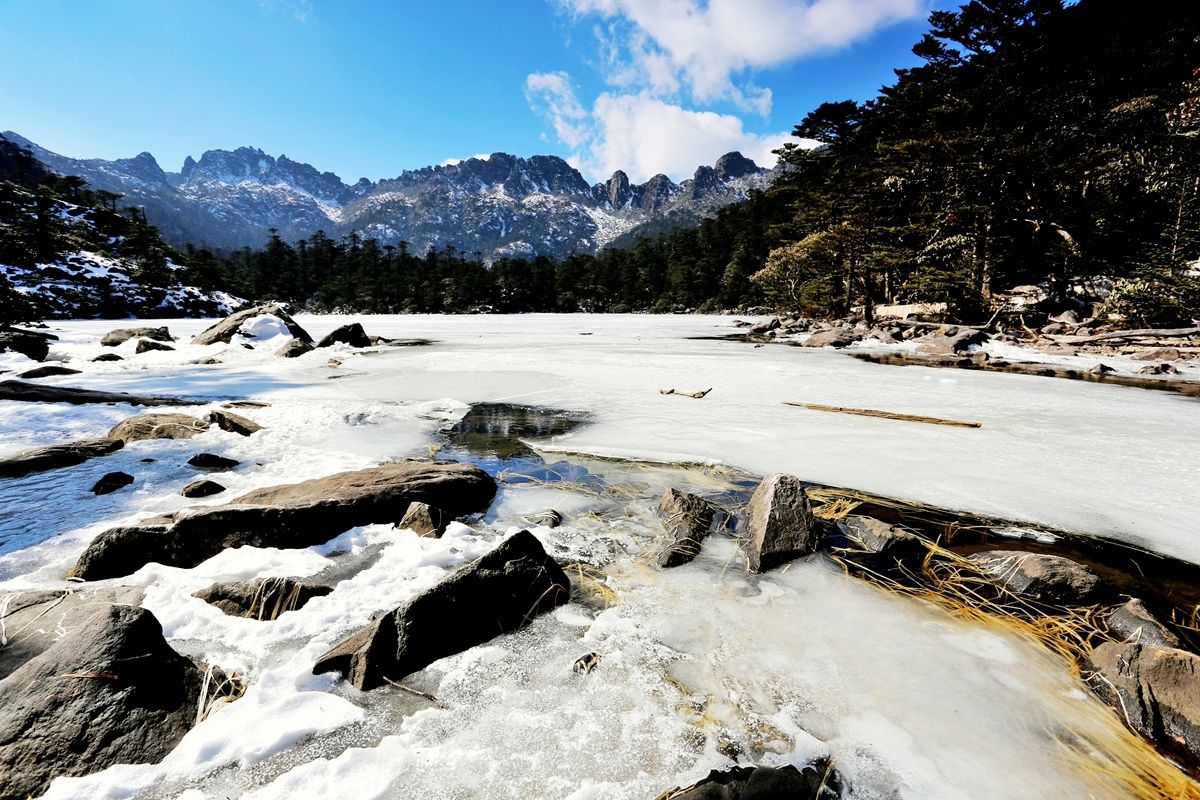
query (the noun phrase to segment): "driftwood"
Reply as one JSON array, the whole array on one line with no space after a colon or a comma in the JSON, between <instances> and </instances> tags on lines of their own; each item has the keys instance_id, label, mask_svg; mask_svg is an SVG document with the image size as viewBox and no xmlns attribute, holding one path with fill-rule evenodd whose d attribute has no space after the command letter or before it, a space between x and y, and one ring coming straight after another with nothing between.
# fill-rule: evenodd
<instances>
[{"instance_id":1,"label":"driftwood","mask_svg":"<svg viewBox=\"0 0 1200 800\"><path fill-rule=\"evenodd\" d=\"M810 403L784 401L786 405L826 412L841 413L906 421L957 427L976 428L982 427L982 423L906 414L877 410L832 406Z\"/></svg>"},{"instance_id":2,"label":"driftwood","mask_svg":"<svg viewBox=\"0 0 1200 800\"><path fill-rule=\"evenodd\" d=\"M701 399L712 391L712 387L701 391L689 392L673 389L660 389L660 394L667 395L678 395L685 396L697 399Z\"/></svg>"},{"instance_id":3,"label":"driftwood","mask_svg":"<svg viewBox=\"0 0 1200 800\"><path fill-rule=\"evenodd\" d=\"M1085 336L1049 336L1055 341L1065 344L1081 344L1109 340L1144 338L1171 338L1193 336L1200 336L1200 327L1192 327L1190 328L1164 329L1146 329L1115 331Z\"/></svg>"}]
</instances>

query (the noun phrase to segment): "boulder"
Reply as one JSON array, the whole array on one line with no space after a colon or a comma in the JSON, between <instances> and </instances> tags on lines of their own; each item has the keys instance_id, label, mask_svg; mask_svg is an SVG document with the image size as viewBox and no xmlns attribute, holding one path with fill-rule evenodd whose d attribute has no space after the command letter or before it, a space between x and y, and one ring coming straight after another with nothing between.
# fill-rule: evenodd
<instances>
[{"instance_id":1,"label":"boulder","mask_svg":"<svg viewBox=\"0 0 1200 800\"><path fill-rule=\"evenodd\" d=\"M20 353L35 361L43 361L49 353L49 340L58 338L37 333L15 329L0 330L0 352L9 351Z\"/></svg>"},{"instance_id":2,"label":"boulder","mask_svg":"<svg viewBox=\"0 0 1200 800\"><path fill-rule=\"evenodd\" d=\"M206 479L201 479L188 484L180 492L182 496L189 498L201 498L211 496L226 491L226 487L214 481Z\"/></svg>"},{"instance_id":3,"label":"boulder","mask_svg":"<svg viewBox=\"0 0 1200 800\"><path fill-rule=\"evenodd\" d=\"M1160 347L1141 351L1132 355L1132 358L1138 360L1163 362L1176 361L1182 359L1182 353L1177 347Z\"/></svg>"},{"instance_id":4,"label":"boulder","mask_svg":"<svg viewBox=\"0 0 1200 800\"><path fill-rule=\"evenodd\" d=\"M226 471L240 465L239 461L205 451L194 456L187 461L188 465L200 469L212 471Z\"/></svg>"},{"instance_id":5,"label":"boulder","mask_svg":"<svg viewBox=\"0 0 1200 800\"><path fill-rule=\"evenodd\" d=\"M91 359L92 362L110 362L123 361L124 359L121 355L114 353L103 353Z\"/></svg>"},{"instance_id":6,"label":"boulder","mask_svg":"<svg viewBox=\"0 0 1200 800\"><path fill-rule=\"evenodd\" d=\"M136 526L112 529L97 536L80 558L74 570L75 577L94 580L130 574L151 561L179 567L193 567L225 549L240 546L299 548L320 544L351 528L373 523L388 523L400 518L411 502L424 502L442 509L453 518L486 509L495 493L495 481L476 466L452 462L399 461L368 469L341 473L300 483L259 489L237 497L227 504L184 509L170 516L147 520Z\"/></svg>"},{"instance_id":7,"label":"boulder","mask_svg":"<svg viewBox=\"0 0 1200 800\"><path fill-rule=\"evenodd\" d=\"M253 318L264 315L272 315L278 317L284 324L292 337L308 343L313 341L311 336L291 318L281 306L273 304L266 304L234 313L192 338L192 344L203 345L218 343L229 344L244 323Z\"/></svg>"},{"instance_id":8,"label":"boulder","mask_svg":"<svg viewBox=\"0 0 1200 800\"><path fill-rule=\"evenodd\" d=\"M1138 374L1151 375L1161 375L1178 374L1179 370L1172 364L1164 362L1159 364L1145 366L1138 370Z\"/></svg>"},{"instance_id":9,"label":"boulder","mask_svg":"<svg viewBox=\"0 0 1200 800\"><path fill-rule=\"evenodd\" d=\"M941 334L936 332L922 337L918 340L918 352L937 355L955 355L966 353L972 345L978 345L988 341L989 335L983 331L963 329L952 335Z\"/></svg>"},{"instance_id":10,"label":"boulder","mask_svg":"<svg viewBox=\"0 0 1200 800\"><path fill-rule=\"evenodd\" d=\"M340 343L346 344L352 347L358 348L371 347L372 343L360 323L353 323L338 328L324 337L315 346L319 348L328 347Z\"/></svg>"},{"instance_id":11,"label":"boulder","mask_svg":"<svg viewBox=\"0 0 1200 800\"><path fill-rule=\"evenodd\" d=\"M1094 366L1090 367L1087 371L1088 374L1101 375L1107 375L1115 372L1115 369L1101 362L1097 362Z\"/></svg>"},{"instance_id":12,"label":"boulder","mask_svg":"<svg viewBox=\"0 0 1200 800\"><path fill-rule=\"evenodd\" d=\"M862 339L862 334L855 331L853 327L847 326L840 326L831 329L812 333L802 344L806 347L824 347L843 348Z\"/></svg>"},{"instance_id":13,"label":"boulder","mask_svg":"<svg viewBox=\"0 0 1200 800\"><path fill-rule=\"evenodd\" d=\"M1185 755L1193 764L1200 760L1200 656L1175 648L1132 642L1104 642L1092 652L1084 674L1094 691L1121 714L1136 731L1163 749Z\"/></svg>"},{"instance_id":14,"label":"boulder","mask_svg":"<svg viewBox=\"0 0 1200 800\"><path fill-rule=\"evenodd\" d=\"M21 379L34 379L48 377L67 375L80 374L80 370L65 367L57 365L48 365L29 370L16 376Z\"/></svg>"},{"instance_id":15,"label":"boulder","mask_svg":"<svg viewBox=\"0 0 1200 800\"><path fill-rule=\"evenodd\" d=\"M328 586L310 585L289 577L276 577L242 581L217 583L192 595L216 607L227 615L263 620L274 620L284 612L300 608L314 597L327 595L334 590Z\"/></svg>"},{"instance_id":16,"label":"boulder","mask_svg":"<svg viewBox=\"0 0 1200 800\"><path fill-rule=\"evenodd\" d=\"M286 358L295 358L313 350L313 345L298 338L292 338L275 352L275 356Z\"/></svg>"},{"instance_id":17,"label":"boulder","mask_svg":"<svg viewBox=\"0 0 1200 800\"><path fill-rule=\"evenodd\" d=\"M658 512L671 539L666 548L657 555L656 562L660 567L669 568L688 563L699 554L703 539L708 535L715 521L717 509L708 501L696 495L671 488L666 490L660 500Z\"/></svg>"},{"instance_id":18,"label":"boulder","mask_svg":"<svg viewBox=\"0 0 1200 800\"><path fill-rule=\"evenodd\" d=\"M781 325L781 320L777 317L771 317L770 319L750 325L747 329L746 333L750 335L759 336L763 336L772 331L778 329Z\"/></svg>"},{"instance_id":19,"label":"boulder","mask_svg":"<svg viewBox=\"0 0 1200 800\"><path fill-rule=\"evenodd\" d=\"M245 417L224 410L215 410L209 413L209 421L225 431L234 433L244 436L248 436L263 429L262 426Z\"/></svg>"},{"instance_id":20,"label":"boulder","mask_svg":"<svg viewBox=\"0 0 1200 800\"><path fill-rule=\"evenodd\" d=\"M14 478L58 468L76 465L95 457L108 455L123 447L123 441L101 438L103 439L83 440L44 447L22 452L12 456L0 458L0 478Z\"/></svg>"},{"instance_id":21,"label":"boulder","mask_svg":"<svg viewBox=\"0 0 1200 800\"><path fill-rule=\"evenodd\" d=\"M161 626L150 612L133 606L100 604L80 607L77 614L55 616L60 631L66 632L51 646L0 681L0 777L6 797L40 796L54 777L89 774L118 763L157 763L171 751L196 721L205 671L170 648L163 636Z\"/></svg>"},{"instance_id":22,"label":"boulder","mask_svg":"<svg viewBox=\"0 0 1200 800\"><path fill-rule=\"evenodd\" d=\"M363 691L385 684L385 679L400 680L437 660L490 640L496 636L522 628L537 615L569 601L571 585L563 570L544 550L539 542L529 531L520 531L474 562L463 567L400 607L383 615L321 656L314 667L314 674L340 671L352 685Z\"/></svg>"},{"instance_id":23,"label":"boulder","mask_svg":"<svg viewBox=\"0 0 1200 800\"><path fill-rule=\"evenodd\" d=\"M15 380L0 381L0 400L9 400L33 402L52 402L74 404L105 403L123 403L133 405L156 406L188 405L192 402L177 398L154 396L147 396L27 383Z\"/></svg>"},{"instance_id":24,"label":"boulder","mask_svg":"<svg viewBox=\"0 0 1200 800\"><path fill-rule=\"evenodd\" d=\"M142 327L113 330L103 336L100 343L102 346L115 347L135 338L141 338L161 342L173 342L174 340L166 326L156 328Z\"/></svg>"},{"instance_id":25,"label":"boulder","mask_svg":"<svg viewBox=\"0 0 1200 800\"><path fill-rule=\"evenodd\" d=\"M968 557L986 574L1014 593L1047 603L1062 605L1085 605L1096 601L1103 589L1102 580L1085 566L1062 556L1016 551L997 550L977 553Z\"/></svg>"},{"instance_id":26,"label":"boulder","mask_svg":"<svg viewBox=\"0 0 1200 800\"><path fill-rule=\"evenodd\" d=\"M185 414L173 413L145 413L123 420L111 429L108 435L110 439L119 440L127 444L137 441L156 439L189 439L207 430L210 425L203 420Z\"/></svg>"},{"instance_id":27,"label":"boulder","mask_svg":"<svg viewBox=\"0 0 1200 800\"><path fill-rule=\"evenodd\" d=\"M148 339L140 339L135 350L135 354L141 354L152 351L173 351L176 349L168 344Z\"/></svg>"},{"instance_id":28,"label":"boulder","mask_svg":"<svg viewBox=\"0 0 1200 800\"><path fill-rule=\"evenodd\" d=\"M423 537L438 538L442 536L451 520L442 510L422 502L413 502L409 506L397 527L403 529L409 529Z\"/></svg>"},{"instance_id":29,"label":"boulder","mask_svg":"<svg viewBox=\"0 0 1200 800\"><path fill-rule=\"evenodd\" d=\"M1149 645L1179 647L1180 641L1178 637L1151 613L1140 599L1132 598L1112 612L1107 621L1108 630L1125 641Z\"/></svg>"},{"instance_id":30,"label":"boulder","mask_svg":"<svg viewBox=\"0 0 1200 800\"><path fill-rule=\"evenodd\" d=\"M725 771L714 770L704 779L690 787L668 791L663 796L675 800L787 800L834 800L843 796L842 780L826 759L822 759L799 770L790 764L782 767L752 766L736 766Z\"/></svg>"},{"instance_id":31,"label":"boulder","mask_svg":"<svg viewBox=\"0 0 1200 800\"><path fill-rule=\"evenodd\" d=\"M794 476L775 473L766 476L754 492L749 503L745 538L743 544L751 572L761 572L815 551L819 536L807 496L800 480Z\"/></svg>"},{"instance_id":32,"label":"boulder","mask_svg":"<svg viewBox=\"0 0 1200 800\"><path fill-rule=\"evenodd\" d=\"M928 551L919 536L870 517L860 516L848 516L838 523L838 528L849 539L868 552L894 557L897 561L909 563L919 562L924 558Z\"/></svg>"},{"instance_id":33,"label":"boulder","mask_svg":"<svg viewBox=\"0 0 1200 800\"><path fill-rule=\"evenodd\" d=\"M92 487L91 492L97 496L111 493L131 484L135 481L134 477L125 472L117 471L103 475Z\"/></svg>"},{"instance_id":34,"label":"boulder","mask_svg":"<svg viewBox=\"0 0 1200 800\"><path fill-rule=\"evenodd\" d=\"M562 524L563 520L562 514L556 509L550 508L526 516L525 519L531 524L537 526L543 526L549 528L555 528Z\"/></svg>"}]
</instances>

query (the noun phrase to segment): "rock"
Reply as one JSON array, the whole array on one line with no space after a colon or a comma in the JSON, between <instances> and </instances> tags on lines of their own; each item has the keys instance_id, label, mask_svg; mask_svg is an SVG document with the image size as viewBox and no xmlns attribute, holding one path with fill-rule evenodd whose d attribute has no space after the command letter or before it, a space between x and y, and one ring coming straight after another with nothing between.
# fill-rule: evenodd
<instances>
[{"instance_id":1,"label":"rock","mask_svg":"<svg viewBox=\"0 0 1200 800\"><path fill-rule=\"evenodd\" d=\"M43 361L49 353L49 340L58 338L51 337L38 333L14 329L0 330L0 352L9 351L20 353L35 361Z\"/></svg>"},{"instance_id":2,"label":"rock","mask_svg":"<svg viewBox=\"0 0 1200 800\"><path fill-rule=\"evenodd\" d=\"M688 788L672 790L663 794L671 800L785 800L834 800L842 796L842 781L825 758L799 769L790 765L778 768L762 766L737 766L725 771L714 770L704 779Z\"/></svg>"},{"instance_id":3,"label":"rock","mask_svg":"<svg viewBox=\"0 0 1200 800\"><path fill-rule=\"evenodd\" d=\"M207 430L210 425L203 420L186 414L172 413L145 413L121 421L109 431L109 438L122 441L127 444L137 441L156 439L189 439Z\"/></svg>"},{"instance_id":4,"label":"rock","mask_svg":"<svg viewBox=\"0 0 1200 800\"><path fill-rule=\"evenodd\" d=\"M413 502L409 506L397 527L403 529L409 529L423 537L440 538L451 520L442 510L421 502Z\"/></svg>"},{"instance_id":5,"label":"rock","mask_svg":"<svg viewBox=\"0 0 1200 800\"><path fill-rule=\"evenodd\" d=\"M280 348L276 352L274 356L288 358L295 358L313 350L313 345L298 338L292 338Z\"/></svg>"},{"instance_id":6,"label":"rock","mask_svg":"<svg viewBox=\"0 0 1200 800\"><path fill-rule=\"evenodd\" d=\"M356 348L371 347L372 343L360 323L353 323L338 328L324 337L317 343L316 347L321 348L343 343Z\"/></svg>"},{"instance_id":7,"label":"rock","mask_svg":"<svg viewBox=\"0 0 1200 800\"><path fill-rule=\"evenodd\" d=\"M746 527L747 537L743 544L747 556L749 569L753 572L761 572L815 551L818 538L810 505L801 482L793 476L775 473L766 476L755 491L749 503Z\"/></svg>"},{"instance_id":8,"label":"rock","mask_svg":"<svg viewBox=\"0 0 1200 800\"><path fill-rule=\"evenodd\" d=\"M203 345L218 343L230 343L234 335L238 333L243 323L257 316L270 315L278 317L284 324L292 337L308 343L312 343L312 337L290 317L280 305L267 304L234 313L192 338L192 344Z\"/></svg>"},{"instance_id":9,"label":"rock","mask_svg":"<svg viewBox=\"0 0 1200 800\"><path fill-rule=\"evenodd\" d=\"M551 508L526 516L525 519L532 524L536 526L543 526L549 528L556 528L562 523L563 517L561 513L555 509Z\"/></svg>"},{"instance_id":10,"label":"rock","mask_svg":"<svg viewBox=\"0 0 1200 800\"><path fill-rule=\"evenodd\" d=\"M1123 641L1128 641L1145 645L1179 647L1180 639L1160 621L1152 615L1140 599L1132 598L1119 607L1108 617L1107 624L1109 631L1121 637Z\"/></svg>"},{"instance_id":11,"label":"rock","mask_svg":"<svg viewBox=\"0 0 1200 800\"><path fill-rule=\"evenodd\" d=\"M770 319L750 325L746 331L747 334L761 336L780 327L782 323L778 317L772 317Z\"/></svg>"},{"instance_id":12,"label":"rock","mask_svg":"<svg viewBox=\"0 0 1200 800\"><path fill-rule=\"evenodd\" d=\"M875 339L883 343L896 343L898 340L892 333L886 330L875 328L868 333L867 338Z\"/></svg>"},{"instance_id":13,"label":"rock","mask_svg":"<svg viewBox=\"0 0 1200 800\"><path fill-rule=\"evenodd\" d=\"M442 509L453 518L486 509L495 493L495 481L476 466L452 462L399 461L368 469L341 473L300 483L259 489L240 496L227 504L184 509L170 516L146 520L136 526L112 529L97 536L81 556L74 570L75 577L94 580L130 574L151 561L186 568L195 566L224 549L246 545L264 547L301 548L323 543L348 529L372 523L388 523L400 518L411 502L424 502Z\"/></svg>"},{"instance_id":14,"label":"rock","mask_svg":"<svg viewBox=\"0 0 1200 800\"><path fill-rule=\"evenodd\" d=\"M219 410L215 410L209 413L209 421L223 430L244 436L248 436L263 429L262 426L242 416L230 412Z\"/></svg>"},{"instance_id":15,"label":"rock","mask_svg":"<svg viewBox=\"0 0 1200 800\"><path fill-rule=\"evenodd\" d=\"M114 353L104 353L91 359L92 362L110 362L123 361L124 359L121 355Z\"/></svg>"},{"instance_id":16,"label":"rock","mask_svg":"<svg viewBox=\"0 0 1200 800\"><path fill-rule=\"evenodd\" d=\"M148 610L124 605L90 605L55 622L66 632L57 642L0 681L0 772L6 797L39 796L55 776L88 774L118 763L155 763L167 755L196 721L204 673L195 663L172 650L163 638L161 626Z\"/></svg>"},{"instance_id":17,"label":"rock","mask_svg":"<svg viewBox=\"0 0 1200 800\"><path fill-rule=\"evenodd\" d=\"M1182 354L1178 348L1172 347L1160 347L1152 349L1141 351L1131 356L1134 359L1139 360L1165 362L1181 360Z\"/></svg>"},{"instance_id":18,"label":"rock","mask_svg":"<svg viewBox=\"0 0 1200 800\"><path fill-rule=\"evenodd\" d=\"M827 346L837 348L842 348L862 339L862 334L855 331L851 326L840 326L829 330L821 331L812 334L802 343L804 347L820 347Z\"/></svg>"},{"instance_id":19,"label":"rock","mask_svg":"<svg viewBox=\"0 0 1200 800\"><path fill-rule=\"evenodd\" d=\"M1049 322L1055 322L1074 327L1078 325L1080 321L1077 312L1069 309L1057 315L1049 317Z\"/></svg>"},{"instance_id":20,"label":"rock","mask_svg":"<svg viewBox=\"0 0 1200 800\"><path fill-rule=\"evenodd\" d=\"M364 691L384 684L386 677L398 681L436 661L525 626L535 616L569 601L571 585L565 573L530 532L522 530L476 561L465 566L399 608L383 615L321 656L313 668L314 674L339 670L353 686Z\"/></svg>"},{"instance_id":21,"label":"rock","mask_svg":"<svg viewBox=\"0 0 1200 800\"><path fill-rule=\"evenodd\" d=\"M1165 362L1157 365L1148 365L1139 369L1138 374L1155 375L1178 374L1179 370L1173 365Z\"/></svg>"},{"instance_id":22,"label":"rock","mask_svg":"<svg viewBox=\"0 0 1200 800\"><path fill-rule=\"evenodd\" d=\"M182 496L190 498L201 498L211 496L226 491L226 487L214 481L206 479L200 479L185 486L180 492Z\"/></svg>"},{"instance_id":23,"label":"rock","mask_svg":"<svg viewBox=\"0 0 1200 800\"><path fill-rule=\"evenodd\" d=\"M288 577L278 577L233 582L217 583L192 595L218 608L226 615L244 617L260 620L274 620L284 612L300 608L314 597L327 595L333 591L331 587L306 584L296 579Z\"/></svg>"},{"instance_id":24,"label":"rock","mask_svg":"<svg viewBox=\"0 0 1200 800\"><path fill-rule=\"evenodd\" d=\"M1200 656L1175 648L1128 642L1106 642L1095 648L1086 666L1093 670L1092 674L1085 673L1089 684L1098 695L1117 710L1137 732L1164 749L1186 755L1193 763L1200 760Z\"/></svg>"},{"instance_id":25,"label":"rock","mask_svg":"<svg viewBox=\"0 0 1200 800\"><path fill-rule=\"evenodd\" d=\"M95 457L108 455L123 447L123 442L105 438L101 439L84 440L38 448L0 459L0 478L13 478L63 467L74 466Z\"/></svg>"},{"instance_id":26,"label":"rock","mask_svg":"<svg viewBox=\"0 0 1200 800\"><path fill-rule=\"evenodd\" d=\"M15 380L0 381L0 400L10 400L32 402L53 402L75 404L102 403L124 403L132 405L152 406L188 405L192 402L175 397L147 396L27 383Z\"/></svg>"},{"instance_id":27,"label":"rock","mask_svg":"<svg viewBox=\"0 0 1200 800\"><path fill-rule=\"evenodd\" d=\"M17 377L23 379L34 379L48 377L65 375L80 374L80 370L73 369L56 365L48 365L29 370L18 375Z\"/></svg>"},{"instance_id":28,"label":"rock","mask_svg":"<svg viewBox=\"0 0 1200 800\"><path fill-rule=\"evenodd\" d=\"M135 354L142 354L151 351L174 351L175 348L167 344L148 339L141 339L138 343L135 350Z\"/></svg>"},{"instance_id":29,"label":"rock","mask_svg":"<svg viewBox=\"0 0 1200 800\"><path fill-rule=\"evenodd\" d=\"M970 560L978 564L982 572L996 579L1011 592L1045 602L1062 605L1084 605L1095 601L1103 589L1101 579L1085 566L1065 557L1017 551L997 551L979 552L970 556Z\"/></svg>"},{"instance_id":30,"label":"rock","mask_svg":"<svg viewBox=\"0 0 1200 800\"><path fill-rule=\"evenodd\" d=\"M1051 323L1041 328L1039 332L1044 335L1057 335L1065 332L1065 328L1063 324L1057 323Z\"/></svg>"},{"instance_id":31,"label":"rock","mask_svg":"<svg viewBox=\"0 0 1200 800\"><path fill-rule=\"evenodd\" d=\"M223 361L214 357L206 357L206 358L195 360L188 363L198 365L218 365L223 364Z\"/></svg>"},{"instance_id":32,"label":"rock","mask_svg":"<svg viewBox=\"0 0 1200 800\"><path fill-rule=\"evenodd\" d=\"M702 542L712 528L716 514L716 507L699 496L671 488L665 491L660 500L658 512L672 540L665 549L658 554L656 561L660 567L669 568L688 563L699 554Z\"/></svg>"},{"instance_id":33,"label":"rock","mask_svg":"<svg viewBox=\"0 0 1200 800\"><path fill-rule=\"evenodd\" d=\"M1114 373L1115 369L1105 364L1099 362L1087 370L1087 374L1104 375Z\"/></svg>"},{"instance_id":34,"label":"rock","mask_svg":"<svg viewBox=\"0 0 1200 800\"><path fill-rule=\"evenodd\" d=\"M208 452L204 452L196 455L189 459L187 463L191 466L200 469L216 471L225 471L233 468L239 465L239 461Z\"/></svg>"},{"instance_id":35,"label":"rock","mask_svg":"<svg viewBox=\"0 0 1200 800\"><path fill-rule=\"evenodd\" d=\"M910 563L918 562L924 558L928 551L921 538L910 532L900 529L874 518L862 516L848 516L838 523L838 527L846 537L858 544L863 550L882 555L893 556L897 561Z\"/></svg>"},{"instance_id":36,"label":"rock","mask_svg":"<svg viewBox=\"0 0 1200 800\"><path fill-rule=\"evenodd\" d=\"M238 400L224 403L222 407L228 409L238 408L239 409L259 409L271 407L271 404L263 401L245 400Z\"/></svg>"},{"instance_id":37,"label":"rock","mask_svg":"<svg viewBox=\"0 0 1200 800\"><path fill-rule=\"evenodd\" d=\"M968 352L971 346L983 344L989 339L988 333L982 331L963 329L952 335L943 335L936 332L922 337L918 340L918 352L937 355L956 355Z\"/></svg>"},{"instance_id":38,"label":"rock","mask_svg":"<svg viewBox=\"0 0 1200 800\"><path fill-rule=\"evenodd\" d=\"M134 477L125 472L117 471L103 475L92 487L91 492L97 496L111 493L131 484L134 482Z\"/></svg>"},{"instance_id":39,"label":"rock","mask_svg":"<svg viewBox=\"0 0 1200 800\"><path fill-rule=\"evenodd\" d=\"M100 343L103 346L114 347L135 338L143 338L154 341L163 342L175 342L167 327L163 326L155 328L143 327L113 330L103 336Z\"/></svg>"}]
</instances>

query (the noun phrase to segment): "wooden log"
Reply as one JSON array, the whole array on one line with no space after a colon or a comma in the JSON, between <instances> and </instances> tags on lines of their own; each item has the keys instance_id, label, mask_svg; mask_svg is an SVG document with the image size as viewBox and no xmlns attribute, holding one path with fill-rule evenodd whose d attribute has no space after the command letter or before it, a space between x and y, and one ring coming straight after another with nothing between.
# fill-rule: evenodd
<instances>
[{"instance_id":1,"label":"wooden log","mask_svg":"<svg viewBox=\"0 0 1200 800\"><path fill-rule=\"evenodd\" d=\"M832 406L810 403L785 401L786 405L826 412L839 413L882 418L939 425L970 428L982 428L982 423L906 414L879 410Z\"/></svg>"},{"instance_id":2,"label":"wooden log","mask_svg":"<svg viewBox=\"0 0 1200 800\"><path fill-rule=\"evenodd\" d=\"M1144 338L1173 338L1191 336L1200 336L1200 327L1193 327L1189 328L1165 329L1146 329L1114 331L1086 336L1056 335L1047 337L1065 344L1081 344L1109 340Z\"/></svg>"},{"instance_id":3,"label":"wooden log","mask_svg":"<svg viewBox=\"0 0 1200 800\"><path fill-rule=\"evenodd\" d=\"M690 397L696 399L701 399L713 390L711 386L710 388L700 391L689 392L675 389L660 389L660 394L667 395L678 395Z\"/></svg>"}]
</instances>

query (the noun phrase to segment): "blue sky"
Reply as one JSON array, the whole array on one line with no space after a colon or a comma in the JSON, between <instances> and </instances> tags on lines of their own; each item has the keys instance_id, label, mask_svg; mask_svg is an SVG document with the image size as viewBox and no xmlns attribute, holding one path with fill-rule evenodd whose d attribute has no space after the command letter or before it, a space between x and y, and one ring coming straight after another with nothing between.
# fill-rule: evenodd
<instances>
[{"instance_id":1,"label":"blue sky","mask_svg":"<svg viewBox=\"0 0 1200 800\"><path fill-rule=\"evenodd\" d=\"M950 6L937 0L209 0L0 0L0 124L66 156L116 158L150 150L166 170L178 170L184 157L212 149L252 145L336 172L345 180L391 177L406 169L497 151L562 155L595 180L621 166L637 181L663 171L678 179L733 148L761 162L807 112L824 100L868 98L893 78L892 68L916 63L909 49L925 29L929 5Z\"/></svg>"}]
</instances>

